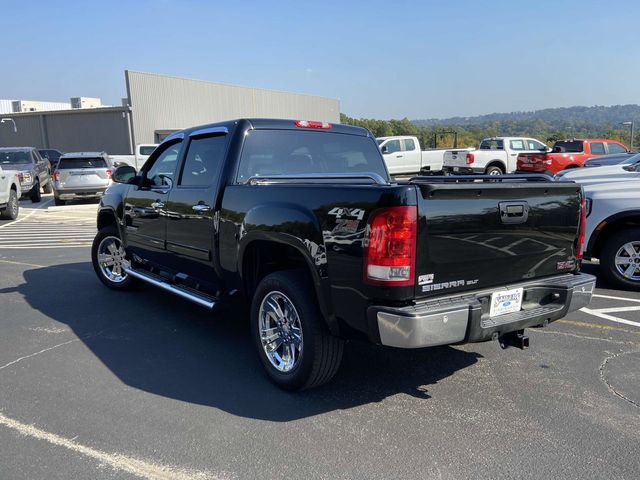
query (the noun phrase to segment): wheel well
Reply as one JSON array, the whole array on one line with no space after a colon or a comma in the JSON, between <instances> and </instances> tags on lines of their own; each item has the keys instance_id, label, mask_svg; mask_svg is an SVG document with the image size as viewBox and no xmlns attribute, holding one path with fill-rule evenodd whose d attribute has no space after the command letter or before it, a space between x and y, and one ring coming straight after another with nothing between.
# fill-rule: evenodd
<instances>
[{"instance_id":1,"label":"wheel well","mask_svg":"<svg viewBox=\"0 0 640 480\"><path fill-rule=\"evenodd\" d=\"M300 251L289 245L281 243L269 241L256 240L252 242L247 246L243 255L242 266L243 280L247 298L252 298L253 294L259 283L264 277L274 272L279 271L296 269L304 272L313 284L313 280L308 264Z\"/></svg>"},{"instance_id":2,"label":"wheel well","mask_svg":"<svg viewBox=\"0 0 640 480\"><path fill-rule=\"evenodd\" d=\"M633 216L621 218L605 225L599 232L592 247L591 248L589 253L593 258L598 258L603 247L608 238L622 230L630 228L640 227L640 215L636 216Z\"/></svg>"},{"instance_id":3,"label":"wheel well","mask_svg":"<svg viewBox=\"0 0 640 480\"><path fill-rule=\"evenodd\" d=\"M504 173L506 172L506 168L502 161L496 160L492 160L494 161L490 161L485 168L485 171L489 169L490 167L495 166L499 167L502 171Z\"/></svg>"},{"instance_id":4,"label":"wheel well","mask_svg":"<svg viewBox=\"0 0 640 480\"><path fill-rule=\"evenodd\" d=\"M17 188L16 184L13 184L12 182L10 189L11 190L13 190L17 192Z\"/></svg>"},{"instance_id":5,"label":"wheel well","mask_svg":"<svg viewBox=\"0 0 640 480\"><path fill-rule=\"evenodd\" d=\"M581 168L580 167L579 165L571 164L567 166L566 166L564 170L568 170L577 168Z\"/></svg>"},{"instance_id":6,"label":"wheel well","mask_svg":"<svg viewBox=\"0 0 640 480\"><path fill-rule=\"evenodd\" d=\"M105 211L98 213L97 225L98 231L110 225L117 225L115 216L112 212Z\"/></svg>"}]
</instances>

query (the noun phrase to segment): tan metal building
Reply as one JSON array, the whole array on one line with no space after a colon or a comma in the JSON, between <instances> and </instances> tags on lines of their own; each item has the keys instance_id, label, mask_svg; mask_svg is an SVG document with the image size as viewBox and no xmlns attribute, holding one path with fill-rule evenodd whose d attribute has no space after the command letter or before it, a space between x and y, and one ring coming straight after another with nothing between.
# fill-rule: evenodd
<instances>
[{"instance_id":1,"label":"tan metal building","mask_svg":"<svg viewBox=\"0 0 640 480\"><path fill-rule=\"evenodd\" d=\"M39 148L55 148L65 151L105 151L112 154L132 154L137 143L157 143L174 131L196 125L244 117L259 117L305 119L339 123L339 100L331 98L232 85L132 71L125 71L127 93L126 106L118 107L4 114L15 121L17 133L9 121L0 125L0 146L33 146Z\"/></svg>"}]
</instances>

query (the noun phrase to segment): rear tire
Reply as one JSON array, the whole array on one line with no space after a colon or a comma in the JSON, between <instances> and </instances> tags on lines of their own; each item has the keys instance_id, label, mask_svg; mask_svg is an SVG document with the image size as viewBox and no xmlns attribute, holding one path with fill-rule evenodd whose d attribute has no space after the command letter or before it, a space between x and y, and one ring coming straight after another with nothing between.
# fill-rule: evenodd
<instances>
[{"instance_id":1,"label":"rear tire","mask_svg":"<svg viewBox=\"0 0 640 480\"><path fill-rule=\"evenodd\" d=\"M9 194L9 198L6 206L4 210L0 211L0 219L7 220L14 220L18 217L19 211L19 206L17 194L16 190L11 189Z\"/></svg>"},{"instance_id":2,"label":"rear tire","mask_svg":"<svg viewBox=\"0 0 640 480\"><path fill-rule=\"evenodd\" d=\"M53 188L51 182L51 180L49 180L43 187L43 191L45 194L49 194L53 193Z\"/></svg>"},{"instance_id":3,"label":"rear tire","mask_svg":"<svg viewBox=\"0 0 640 480\"><path fill-rule=\"evenodd\" d=\"M93 242L91 253L92 263L95 271L100 281L106 286L115 290L125 290L130 288L134 282L133 278L125 273L123 269L127 261L126 257L126 253L123 248L118 229L115 225L110 225L101 229L97 234Z\"/></svg>"},{"instance_id":4,"label":"rear tire","mask_svg":"<svg viewBox=\"0 0 640 480\"><path fill-rule=\"evenodd\" d=\"M329 381L336 373L341 362L344 346L343 340L331 335L318 308L313 287L302 271L283 271L270 274L261 281L254 294L251 306L251 331L258 354L269 378L280 387L287 390L299 390L318 386Z\"/></svg>"},{"instance_id":5,"label":"rear tire","mask_svg":"<svg viewBox=\"0 0 640 480\"><path fill-rule=\"evenodd\" d=\"M62 206L66 205L66 201L64 200L62 200L56 197L54 197L54 204L57 206Z\"/></svg>"},{"instance_id":6,"label":"rear tire","mask_svg":"<svg viewBox=\"0 0 640 480\"><path fill-rule=\"evenodd\" d=\"M496 176L499 175L503 175L504 173L503 169L499 166L495 165L491 165L486 168L485 173L487 175L492 175Z\"/></svg>"},{"instance_id":7,"label":"rear tire","mask_svg":"<svg viewBox=\"0 0 640 480\"><path fill-rule=\"evenodd\" d=\"M612 284L629 289L640 290L640 228L631 228L615 233L606 240L600 254L600 266L603 276Z\"/></svg>"},{"instance_id":8,"label":"rear tire","mask_svg":"<svg viewBox=\"0 0 640 480\"><path fill-rule=\"evenodd\" d=\"M32 188L30 192L30 198L33 204L34 203L39 203L41 200L41 193L39 180L37 180L35 185Z\"/></svg>"}]
</instances>

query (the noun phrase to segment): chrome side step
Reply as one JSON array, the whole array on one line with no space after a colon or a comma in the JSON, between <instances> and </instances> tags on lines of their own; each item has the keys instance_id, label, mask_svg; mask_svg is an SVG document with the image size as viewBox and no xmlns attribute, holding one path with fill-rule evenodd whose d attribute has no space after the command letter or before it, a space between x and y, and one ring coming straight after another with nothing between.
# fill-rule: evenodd
<instances>
[{"instance_id":1,"label":"chrome side step","mask_svg":"<svg viewBox=\"0 0 640 480\"><path fill-rule=\"evenodd\" d=\"M124 271L130 276L160 288L211 310L216 304L217 299L195 292L185 287L171 284L161 277L147 272L138 271L131 268L125 268Z\"/></svg>"}]
</instances>

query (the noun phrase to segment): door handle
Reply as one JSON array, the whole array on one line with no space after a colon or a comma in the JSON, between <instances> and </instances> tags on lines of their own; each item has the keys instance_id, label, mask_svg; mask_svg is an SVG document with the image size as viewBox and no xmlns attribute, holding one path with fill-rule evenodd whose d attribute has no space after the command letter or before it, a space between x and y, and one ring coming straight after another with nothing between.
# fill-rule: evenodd
<instances>
[{"instance_id":1,"label":"door handle","mask_svg":"<svg viewBox=\"0 0 640 480\"><path fill-rule=\"evenodd\" d=\"M396 155L396 158L401 158L404 156L402 155Z\"/></svg>"},{"instance_id":2,"label":"door handle","mask_svg":"<svg viewBox=\"0 0 640 480\"><path fill-rule=\"evenodd\" d=\"M208 211L212 208L208 205L200 203L192 206L192 210L196 212L197 213L203 213Z\"/></svg>"},{"instance_id":3,"label":"door handle","mask_svg":"<svg viewBox=\"0 0 640 480\"><path fill-rule=\"evenodd\" d=\"M162 202L158 200L150 204L153 209L160 209L164 208L165 204Z\"/></svg>"}]
</instances>

